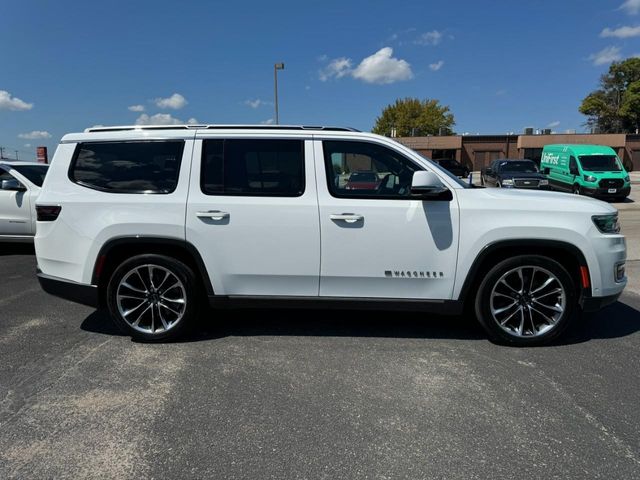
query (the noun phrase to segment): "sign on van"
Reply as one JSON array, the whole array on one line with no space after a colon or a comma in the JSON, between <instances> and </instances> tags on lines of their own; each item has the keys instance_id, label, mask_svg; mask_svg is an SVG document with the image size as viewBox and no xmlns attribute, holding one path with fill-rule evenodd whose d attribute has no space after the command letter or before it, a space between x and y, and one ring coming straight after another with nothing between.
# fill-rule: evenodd
<instances>
[{"instance_id":1,"label":"sign on van","mask_svg":"<svg viewBox=\"0 0 640 480\"><path fill-rule=\"evenodd\" d=\"M555 154L547 152L548 153L544 153L541 160L551 165L559 165L559 161L560 157L559 154Z\"/></svg>"}]
</instances>

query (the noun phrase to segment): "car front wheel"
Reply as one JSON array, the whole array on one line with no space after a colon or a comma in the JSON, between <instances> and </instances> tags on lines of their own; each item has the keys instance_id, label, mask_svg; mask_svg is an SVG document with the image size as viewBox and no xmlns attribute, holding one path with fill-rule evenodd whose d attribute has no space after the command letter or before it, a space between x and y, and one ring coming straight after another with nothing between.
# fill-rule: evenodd
<instances>
[{"instance_id":1,"label":"car front wheel","mask_svg":"<svg viewBox=\"0 0 640 480\"><path fill-rule=\"evenodd\" d=\"M524 255L510 258L499 263L487 273L481 283L476 296L475 308L478 319L492 340L517 346L531 346L545 344L559 337L569 325L578 310L576 289L572 278L563 266L554 260L545 256Z\"/></svg>"},{"instance_id":2,"label":"car front wheel","mask_svg":"<svg viewBox=\"0 0 640 480\"><path fill-rule=\"evenodd\" d=\"M163 255L145 254L130 258L117 267L110 279L107 289L107 305L112 318L122 331L138 340L147 341L171 341L181 336L192 322L196 314L198 298L197 283L192 269L177 259Z\"/></svg>"}]
</instances>

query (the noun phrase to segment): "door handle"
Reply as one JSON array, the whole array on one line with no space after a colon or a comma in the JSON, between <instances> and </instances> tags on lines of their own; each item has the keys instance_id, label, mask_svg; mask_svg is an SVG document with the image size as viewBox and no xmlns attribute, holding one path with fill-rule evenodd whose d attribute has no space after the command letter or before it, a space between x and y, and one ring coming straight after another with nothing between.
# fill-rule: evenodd
<instances>
[{"instance_id":1,"label":"door handle","mask_svg":"<svg viewBox=\"0 0 640 480\"><path fill-rule=\"evenodd\" d=\"M331 220L344 221L347 223L355 223L364 219L364 216L358 214L348 213L343 213L341 214L331 214L330 217Z\"/></svg>"},{"instance_id":2,"label":"door handle","mask_svg":"<svg viewBox=\"0 0 640 480\"><path fill-rule=\"evenodd\" d=\"M202 211L196 212L196 216L199 218L209 218L213 220L222 220L230 217L229 213L217 210L212 210L210 211Z\"/></svg>"}]
</instances>

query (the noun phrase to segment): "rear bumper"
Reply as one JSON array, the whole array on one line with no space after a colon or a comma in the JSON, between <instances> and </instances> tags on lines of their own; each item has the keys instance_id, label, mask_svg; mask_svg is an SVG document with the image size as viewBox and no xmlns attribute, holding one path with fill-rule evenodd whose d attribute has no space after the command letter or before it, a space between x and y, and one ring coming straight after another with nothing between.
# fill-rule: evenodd
<instances>
[{"instance_id":1,"label":"rear bumper","mask_svg":"<svg viewBox=\"0 0 640 480\"><path fill-rule=\"evenodd\" d=\"M97 286L93 285L82 284L44 274L38 270L37 275L40 284L43 290L50 294L67 300L96 308L99 306L99 298Z\"/></svg>"},{"instance_id":2,"label":"rear bumper","mask_svg":"<svg viewBox=\"0 0 640 480\"><path fill-rule=\"evenodd\" d=\"M603 297L584 297L582 300L581 305L584 312L594 312L599 310L610 304L614 303L618 299L622 292L616 294Z\"/></svg>"}]
</instances>

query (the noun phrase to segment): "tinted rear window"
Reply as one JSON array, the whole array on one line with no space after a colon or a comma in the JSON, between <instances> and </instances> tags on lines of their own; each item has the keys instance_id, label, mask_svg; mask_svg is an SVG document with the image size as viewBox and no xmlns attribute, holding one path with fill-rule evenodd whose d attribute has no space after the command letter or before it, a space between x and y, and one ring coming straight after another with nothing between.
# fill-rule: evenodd
<instances>
[{"instance_id":1,"label":"tinted rear window","mask_svg":"<svg viewBox=\"0 0 640 480\"><path fill-rule=\"evenodd\" d=\"M204 140L201 179L201 188L203 193L213 195L283 196L300 196L304 191L304 142L300 140L220 140Z\"/></svg>"},{"instance_id":2,"label":"tinted rear window","mask_svg":"<svg viewBox=\"0 0 640 480\"><path fill-rule=\"evenodd\" d=\"M165 141L119 142L100 142L79 144L70 171L71 180L84 186L114 193L158 193L165 194L173 192L176 188L184 145L184 141L178 140Z\"/></svg>"},{"instance_id":3,"label":"tinted rear window","mask_svg":"<svg viewBox=\"0 0 640 480\"><path fill-rule=\"evenodd\" d=\"M21 174L34 184L40 187L42 186L45 177L49 166L43 165L44 166L30 165L24 165L18 166L14 165L12 168Z\"/></svg>"}]
</instances>

